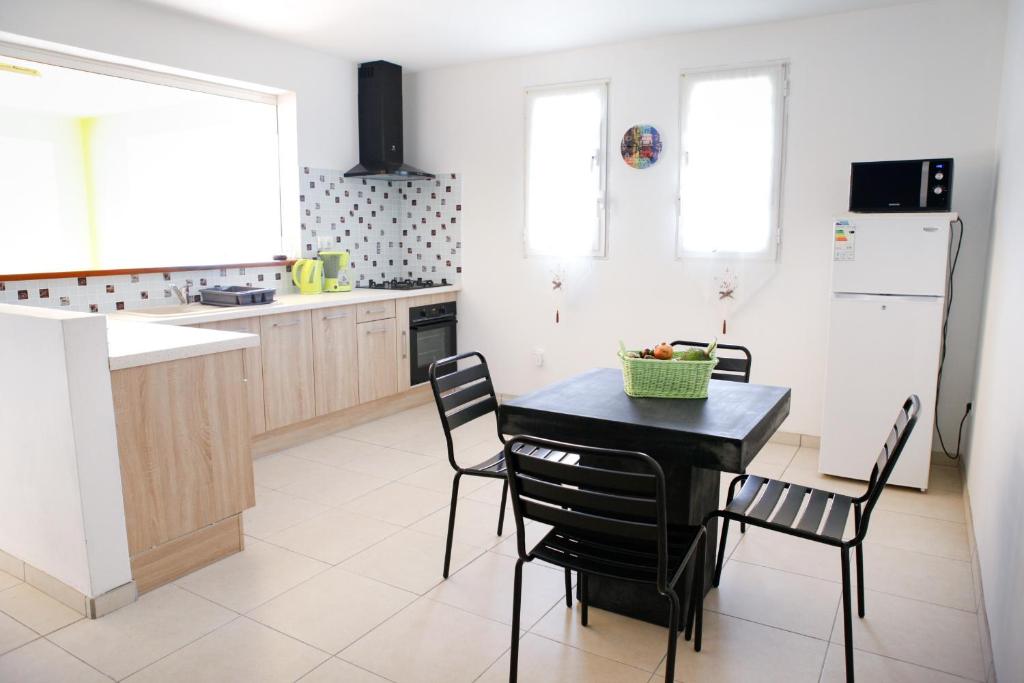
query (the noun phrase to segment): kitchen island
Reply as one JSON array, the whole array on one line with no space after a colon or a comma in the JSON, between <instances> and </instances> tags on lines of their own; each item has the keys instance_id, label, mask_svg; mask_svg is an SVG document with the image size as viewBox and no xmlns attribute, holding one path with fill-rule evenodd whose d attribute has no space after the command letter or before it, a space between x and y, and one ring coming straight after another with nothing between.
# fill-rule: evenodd
<instances>
[{"instance_id":1,"label":"kitchen island","mask_svg":"<svg viewBox=\"0 0 1024 683\"><path fill-rule=\"evenodd\" d=\"M20 306L0 305L0 380L10 391L0 416L4 445L0 455L0 558L3 567L85 615L94 618L132 601L137 595L242 549L241 512L255 503L242 354L259 343L258 336L194 328L174 328L111 320L101 315Z\"/></svg>"}]
</instances>

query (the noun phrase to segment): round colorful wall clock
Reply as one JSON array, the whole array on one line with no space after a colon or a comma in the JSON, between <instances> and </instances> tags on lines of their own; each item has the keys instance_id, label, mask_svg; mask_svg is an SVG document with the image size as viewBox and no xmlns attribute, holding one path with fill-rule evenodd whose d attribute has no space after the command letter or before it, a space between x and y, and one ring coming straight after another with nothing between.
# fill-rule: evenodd
<instances>
[{"instance_id":1,"label":"round colorful wall clock","mask_svg":"<svg viewBox=\"0 0 1024 683\"><path fill-rule=\"evenodd\" d=\"M624 161L630 166L637 169L645 169L656 163L662 150L662 145L659 132L654 126L646 124L638 124L627 129L622 139L620 150Z\"/></svg>"}]
</instances>

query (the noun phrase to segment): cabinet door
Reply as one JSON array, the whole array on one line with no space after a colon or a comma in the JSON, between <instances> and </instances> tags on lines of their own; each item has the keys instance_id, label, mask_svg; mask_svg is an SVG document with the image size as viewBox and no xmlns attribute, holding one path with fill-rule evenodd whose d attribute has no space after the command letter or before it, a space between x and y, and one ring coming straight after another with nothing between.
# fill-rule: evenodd
<instances>
[{"instance_id":1,"label":"cabinet door","mask_svg":"<svg viewBox=\"0 0 1024 683\"><path fill-rule=\"evenodd\" d=\"M266 423L267 430L271 430L315 417L314 404L313 357L310 310L266 316L261 318L261 335Z\"/></svg>"},{"instance_id":2,"label":"cabinet door","mask_svg":"<svg viewBox=\"0 0 1024 683\"><path fill-rule=\"evenodd\" d=\"M411 369L409 355L410 349L409 326L409 308L418 304L415 298L396 300L396 312L397 350L396 358L397 368L397 391L404 391L411 388Z\"/></svg>"},{"instance_id":3,"label":"cabinet door","mask_svg":"<svg viewBox=\"0 0 1024 683\"><path fill-rule=\"evenodd\" d=\"M232 516L255 504L253 474L241 351L230 351L110 372L116 422L129 550L133 557L154 547Z\"/></svg>"},{"instance_id":4,"label":"cabinet door","mask_svg":"<svg viewBox=\"0 0 1024 683\"><path fill-rule=\"evenodd\" d=\"M314 377L316 415L323 415L356 405L359 401L359 384L357 340L356 306L312 310L313 324Z\"/></svg>"},{"instance_id":5,"label":"cabinet door","mask_svg":"<svg viewBox=\"0 0 1024 683\"><path fill-rule=\"evenodd\" d=\"M359 402L367 402L397 393L398 387L396 357L396 325L394 317L382 320L357 324L359 377Z\"/></svg>"},{"instance_id":6,"label":"cabinet door","mask_svg":"<svg viewBox=\"0 0 1024 683\"><path fill-rule=\"evenodd\" d=\"M262 351L261 347L244 348L243 355L244 370L249 410L250 434L254 436L267 431L264 404L264 396ZM201 324L201 328L260 335L261 329L259 316L234 320L209 322Z\"/></svg>"}]
</instances>

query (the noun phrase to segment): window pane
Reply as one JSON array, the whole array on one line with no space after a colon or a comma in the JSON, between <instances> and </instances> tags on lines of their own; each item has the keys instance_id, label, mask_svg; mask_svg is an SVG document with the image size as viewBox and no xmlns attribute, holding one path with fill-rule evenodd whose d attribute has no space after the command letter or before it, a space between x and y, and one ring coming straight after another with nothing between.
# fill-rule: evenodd
<instances>
[{"instance_id":1,"label":"window pane","mask_svg":"<svg viewBox=\"0 0 1024 683\"><path fill-rule=\"evenodd\" d=\"M277 108L274 103L224 96L70 68L3 57L2 61L34 69L39 76L7 75L0 79L0 273L18 273L217 264L264 261L282 252L280 172Z\"/></svg>"},{"instance_id":2,"label":"window pane","mask_svg":"<svg viewBox=\"0 0 1024 683\"><path fill-rule=\"evenodd\" d=\"M603 179L604 166L602 137L605 113L605 85L528 92L528 148L526 228L528 252L553 255L598 254L603 251Z\"/></svg>"},{"instance_id":3,"label":"window pane","mask_svg":"<svg viewBox=\"0 0 1024 683\"><path fill-rule=\"evenodd\" d=\"M781 67L756 69L684 76L683 143L680 197L680 249L685 253L771 254L775 233L781 129L781 112L779 92Z\"/></svg>"}]
</instances>

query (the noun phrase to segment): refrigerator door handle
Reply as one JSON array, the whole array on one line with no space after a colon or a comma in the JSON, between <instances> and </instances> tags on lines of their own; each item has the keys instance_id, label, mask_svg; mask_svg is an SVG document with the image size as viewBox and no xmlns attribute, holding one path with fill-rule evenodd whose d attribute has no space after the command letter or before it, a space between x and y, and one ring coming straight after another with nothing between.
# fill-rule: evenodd
<instances>
[{"instance_id":1,"label":"refrigerator door handle","mask_svg":"<svg viewBox=\"0 0 1024 683\"><path fill-rule=\"evenodd\" d=\"M931 302L945 298L941 296L923 295L902 295L874 294L850 292L833 292L832 297L837 300L849 300L876 301L881 303L902 301L911 302Z\"/></svg>"}]
</instances>

